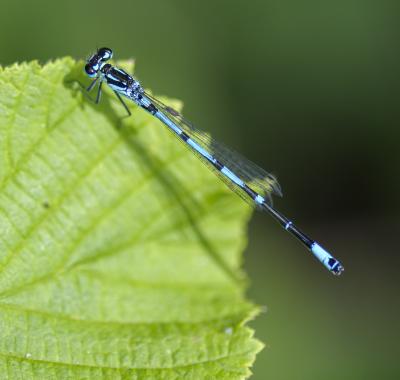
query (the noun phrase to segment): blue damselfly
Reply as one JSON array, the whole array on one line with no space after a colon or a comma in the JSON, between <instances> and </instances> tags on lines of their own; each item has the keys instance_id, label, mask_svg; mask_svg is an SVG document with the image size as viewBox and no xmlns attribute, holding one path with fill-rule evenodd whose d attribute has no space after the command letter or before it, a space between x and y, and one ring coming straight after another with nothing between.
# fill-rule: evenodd
<instances>
[{"instance_id":1,"label":"blue damselfly","mask_svg":"<svg viewBox=\"0 0 400 380\"><path fill-rule=\"evenodd\" d=\"M158 119L176 136L184 142L186 146L222 179L228 186L245 200L257 208L267 212L280 223L283 228L304 244L325 267L333 274L340 275L344 267L331 255L315 241L311 239L297 228L291 221L275 209L272 205L271 194L281 195L280 187L275 177L231 149L217 142L208 134L197 129L179 113L146 92L137 80L120 68L114 66L107 62L112 58L113 54L112 50L108 48L100 48L87 60L84 70L89 77L94 79L87 90L91 91L98 82L98 90L96 98L96 104L100 101L102 86L104 82L113 90L129 115L132 113L124 102L122 96L129 99Z\"/></svg>"}]
</instances>

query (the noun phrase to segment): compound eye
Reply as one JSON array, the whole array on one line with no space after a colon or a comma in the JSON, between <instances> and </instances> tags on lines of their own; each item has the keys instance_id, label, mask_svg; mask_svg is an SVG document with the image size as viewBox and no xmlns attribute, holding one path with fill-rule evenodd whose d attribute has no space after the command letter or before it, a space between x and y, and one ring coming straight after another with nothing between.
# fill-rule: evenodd
<instances>
[{"instance_id":1,"label":"compound eye","mask_svg":"<svg viewBox=\"0 0 400 380\"><path fill-rule=\"evenodd\" d=\"M102 48L100 48L97 53L99 57L100 57L102 61L106 61L112 58L113 53L111 49L104 47Z\"/></svg>"},{"instance_id":2,"label":"compound eye","mask_svg":"<svg viewBox=\"0 0 400 380\"><path fill-rule=\"evenodd\" d=\"M90 77L95 77L96 75L96 71L90 64L86 64L84 70L86 74Z\"/></svg>"}]
</instances>

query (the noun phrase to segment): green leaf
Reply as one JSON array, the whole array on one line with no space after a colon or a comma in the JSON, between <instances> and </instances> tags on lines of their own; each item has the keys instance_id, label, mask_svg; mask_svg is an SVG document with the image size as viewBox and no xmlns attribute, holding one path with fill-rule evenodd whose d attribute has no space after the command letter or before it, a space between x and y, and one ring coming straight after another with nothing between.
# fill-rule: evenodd
<instances>
[{"instance_id":1,"label":"green leaf","mask_svg":"<svg viewBox=\"0 0 400 380\"><path fill-rule=\"evenodd\" d=\"M83 63L65 58L41 67L36 61L0 69L0 379L244 379L250 375L249 369L262 345L245 324L259 310L244 298L245 281L240 270L241 253L245 245L245 229L251 211L233 194L153 117L131 104L132 117L126 119L123 109L109 90L98 106L87 100L78 82L89 85L82 73Z\"/></svg>"}]
</instances>

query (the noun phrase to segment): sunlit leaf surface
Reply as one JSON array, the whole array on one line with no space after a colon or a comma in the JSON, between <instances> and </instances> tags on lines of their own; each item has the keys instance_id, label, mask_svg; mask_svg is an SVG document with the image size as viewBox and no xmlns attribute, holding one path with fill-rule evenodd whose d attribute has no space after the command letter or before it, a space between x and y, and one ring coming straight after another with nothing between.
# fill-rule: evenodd
<instances>
[{"instance_id":1,"label":"sunlit leaf surface","mask_svg":"<svg viewBox=\"0 0 400 380\"><path fill-rule=\"evenodd\" d=\"M244 323L258 312L243 296L245 284L240 270L241 254L245 245L245 230L250 210L211 173L153 117L132 105L133 117L125 118L124 111L111 92L104 94L102 103L98 107L86 99L77 81L88 84L82 73L82 63L67 58L42 66L34 62L0 69L0 379L243 379L250 375L249 369L262 345L252 337L253 333Z\"/></svg>"}]
</instances>

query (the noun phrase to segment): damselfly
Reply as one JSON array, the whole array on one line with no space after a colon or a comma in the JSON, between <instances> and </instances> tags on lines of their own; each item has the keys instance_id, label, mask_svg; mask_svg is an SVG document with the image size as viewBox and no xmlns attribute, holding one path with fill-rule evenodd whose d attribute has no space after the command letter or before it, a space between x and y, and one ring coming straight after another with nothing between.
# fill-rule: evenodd
<instances>
[{"instance_id":1,"label":"damselfly","mask_svg":"<svg viewBox=\"0 0 400 380\"><path fill-rule=\"evenodd\" d=\"M217 142L206 133L197 129L176 111L147 93L136 79L120 68L114 66L107 62L112 58L113 54L112 50L108 48L101 48L87 60L84 70L89 77L94 79L87 90L91 91L98 82L98 89L96 99L97 104L100 100L104 81L113 91L130 116L131 112L121 97L126 97L158 119L198 157L224 181L228 186L245 200L257 208L267 212L280 223L283 228L304 244L325 267L333 274L340 275L344 267L331 255L315 241L311 239L298 229L293 223L274 208L271 201L271 194L281 195L280 188L275 178L258 166L227 147Z\"/></svg>"}]
</instances>

